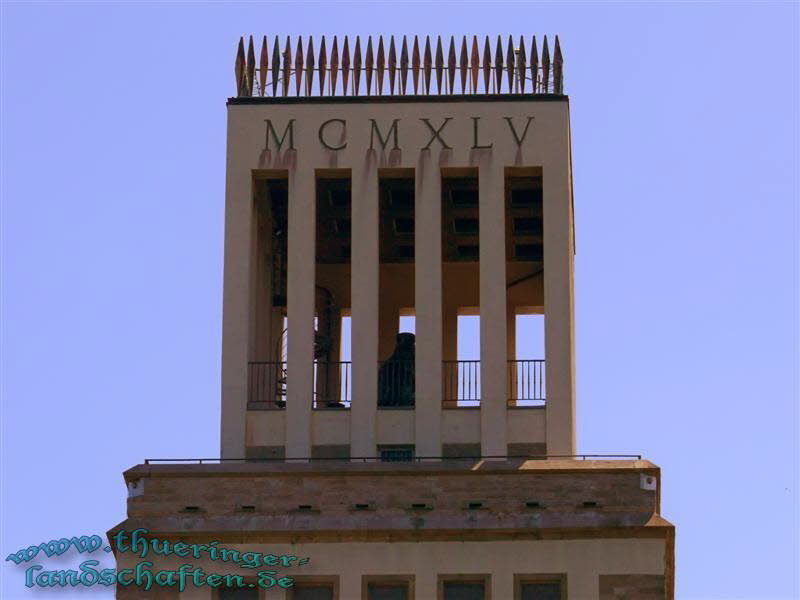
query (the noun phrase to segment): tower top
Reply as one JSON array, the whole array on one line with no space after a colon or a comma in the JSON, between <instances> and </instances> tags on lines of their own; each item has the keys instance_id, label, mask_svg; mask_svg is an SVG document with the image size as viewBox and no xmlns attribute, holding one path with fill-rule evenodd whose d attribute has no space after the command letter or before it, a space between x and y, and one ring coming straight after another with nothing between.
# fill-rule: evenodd
<instances>
[{"instance_id":1,"label":"tower top","mask_svg":"<svg viewBox=\"0 0 800 600\"><path fill-rule=\"evenodd\" d=\"M505 43L500 35L493 43L487 35L479 42L478 36L462 36L459 44L452 35L445 43L439 35L436 39L404 36L397 42L394 36L373 38L368 36L364 45L358 35L352 44L348 36L327 40L323 35L317 47L313 37L298 36L295 44L288 35L283 43L278 35L270 41L264 34L257 60L254 40L251 34L246 45L244 36L240 38L235 63L236 97L304 97L454 95L563 95L563 59L559 39L556 35L552 58L546 35L540 47L534 35L530 41L521 36L516 44L510 34Z\"/></svg>"}]
</instances>

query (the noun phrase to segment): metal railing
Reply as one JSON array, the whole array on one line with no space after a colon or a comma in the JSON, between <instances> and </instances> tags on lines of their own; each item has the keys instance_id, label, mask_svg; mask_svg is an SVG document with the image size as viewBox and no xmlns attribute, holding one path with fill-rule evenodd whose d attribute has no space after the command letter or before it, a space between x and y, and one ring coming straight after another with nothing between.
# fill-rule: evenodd
<instances>
[{"instance_id":1,"label":"metal railing","mask_svg":"<svg viewBox=\"0 0 800 600\"><path fill-rule=\"evenodd\" d=\"M348 463L355 462L384 462L381 456L355 456L346 458L340 457L321 457L287 458L282 457L268 458L167 458L145 459L143 464L216 464L238 462L306 463L339 461ZM475 463L486 460L551 460L556 459L585 460L642 460L642 455L636 454L578 454L570 455L492 455L469 457L413 456L405 462L415 462L424 463L434 461L465 461L471 463Z\"/></svg>"},{"instance_id":2,"label":"metal railing","mask_svg":"<svg viewBox=\"0 0 800 600\"><path fill-rule=\"evenodd\" d=\"M462 360L460 361L443 361L443 407L448 408L479 406L481 394L480 379L480 360Z\"/></svg>"},{"instance_id":3,"label":"metal railing","mask_svg":"<svg viewBox=\"0 0 800 600\"><path fill-rule=\"evenodd\" d=\"M349 408L351 400L351 361L330 362L317 360L314 364L314 383L313 408Z\"/></svg>"},{"instance_id":4,"label":"metal railing","mask_svg":"<svg viewBox=\"0 0 800 600\"><path fill-rule=\"evenodd\" d=\"M481 368L479 360L462 360L458 361L443 361L443 375L442 400L444 408L479 407L481 399ZM509 405L522 407L543 406L546 400L545 361L540 359L508 360L507 367L507 401ZM316 361L314 365L313 408L349 408L351 403L352 383L352 365L350 361L332 362ZM404 359L378 362L378 378L377 401L379 407L413 407L415 403L415 362ZM268 408L285 409L287 388L286 361L276 362L251 362L248 366L248 401Z\"/></svg>"},{"instance_id":5,"label":"metal railing","mask_svg":"<svg viewBox=\"0 0 800 600\"><path fill-rule=\"evenodd\" d=\"M270 45L264 35L257 60L254 39L251 35L245 52L245 38L240 38L234 67L238 97L287 97L384 95L401 96L423 94L427 95L528 94L563 94L563 58L559 39L556 35L552 60L546 35L541 47L534 36L530 42L521 36L516 44L510 35L505 43L500 36L495 39L462 36L458 43L452 35L448 43L438 36L432 45L429 35L423 42L416 36L411 40L405 36L396 43L394 35L388 38L385 49L383 35L377 38L373 51L373 37L368 35L363 56L360 37L356 36L351 53L350 39L345 35L340 49L338 37L334 36L329 51L324 35L316 52L313 37L308 38L305 47L302 35L295 45L288 36L283 45L276 35Z\"/></svg>"},{"instance_id":6,"label":"metal railing","mask_svg":"<svg viewBox=\"0 0 800 600\"><path fill-rule=\"evenodd\" d=\"M286 400L286 387L287 381L285 360L275 362L249 362L248 367L248 403L259 403L265 407L278 409L285 408Z\"/></svg>"},{"instance_id":7,"label":"metal railing","mask_svg":"<svg viewBox=\"0 0 800 600\"><path fill-rule=\"evenodd\" d=\"M508 388L509 395L508 404L514 406L534 406L543 405L545 401L545 360L509 360L508 365Z\"/></svg>"}]
</instances>

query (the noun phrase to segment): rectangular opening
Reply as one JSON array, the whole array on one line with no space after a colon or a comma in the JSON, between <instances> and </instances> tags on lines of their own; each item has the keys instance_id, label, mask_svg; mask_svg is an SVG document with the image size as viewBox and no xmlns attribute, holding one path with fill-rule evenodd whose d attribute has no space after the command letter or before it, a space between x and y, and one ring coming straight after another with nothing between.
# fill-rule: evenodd
<instances>
[{"instance_id":1,"label":"rectangular opening","mask_svg":"<svg viewBox=\"0 0 800 600\"><path fill-rule=\"evenodd\" d=\"M518 575L514 575L514 600L566 600L566 574L534 574Z\"/></svg>"},{"instance_id":2,"label":"rectangular opening","mask_svg":"<svg viewBox=\"0 0 800 600\"><path fill-rule=\"evenodd\" d=\"M480 316L473 314L459 314L456 318L456 361L444 361L443 368L444 380L444 406L448 408L474 407L479 406L481 389L480 380Z\"/></svg>"},{"instance_id":3,"label":"rectangular opening","mask_svg":"<svg viewBox=\"0 0 800 600\"><path fill-rule=\"evenodd\" d=\"M351 364L348 357L344 359L342 343L344 335L342 329L345 313L350 304L351 271L352 209L350 170L325 170L317 174L316 185L316 235L315 314L313 407L319 409L339 409L349 407L350 399Z\"/></svg>"},{"instance_id":4,"label":"rectangular opening","mask_svg":"<svg viewBox=\"0 0 800 600\"><path fill-rule=\"evenodd\" d=\"M260 173L253 183L254 193L252 243L251 295L252 319L250 330L248 377L248 403L258 404L259 408L279 409L285 407L286 383L285 372L286 330L284 323L286 312L288 273L288 182L286 172L274 172L270 174Z\"/></svg>"},{"instance_id":5,"label":"rectangular opening","mask_svg":"<svg viewBox=\"0 0 800 600\"><path fill-rule=\"evenodd\" d=\"M243 580L244 587L221 587L216 590L216 598L219 600L259 600L259 589L256 585L255 581L250 582L248 578ZM162 595L165 590L175 589L176 595L178 592L177 588L162 588L157 588ZM254 587L249 587L249 583L253 583Z\"/></svg>"},{"instance_id":6,"label":"rectangular opening","mask_svg":"<svg viewBox=\"0 0 800 600\"><path fill-rule=\"evenodd\" d=\"M414 456L414 445L397 445L395 446L379 446L379 454L382 462L409 462L413 460Z\"/></svg>"},{"instance_id":7,"label":"rectangular opening","mask_svg":"<svg viewBox=\"0 0 800 600\"><path fill-rule=\"evenodd\" d=\"M376 580L366 582L366 600L411 600L410 589L410 582L406 580L399 580L386 575Z\"/></svg>"},{"instance_id":8,"label":"rectangular opening","mask_svg":"<svg viewBox=\"0 0 800 600\"><path fill-rule=\"evenodd\" d=\"M287 600L337 600L337 585L333 582L310 581L304 582L295 580L295 584L287 590Z\"/></svg>"},{"instance_id":9,"label":"rectangular opening","mask_svg":"<svg viewBox=\"0 0 800 600\"><path fill-rule=\"evenodd\" d=\"M505 169L506 251L506 305L509 312L507 322L507 402L509 406L522 407L526 406L535 407L545 405L544 373L544 273L543 250L543 174L541 168L530 167L522 168L515 167Z\"/></svg>"},{"instance_id":10,"label":"rectangular opening","mask_svg":"<svg viewBox=\"0 0 800 600\"><path fill-rule=\"evenodd\" d=\"M478 578L472 578L468 576L461 576L457 579L446 579L440 580L440 598L443 600L487 600L488 577Z\"/></svg>"},{"instance_id":11,"label":"rectangular opening","mask_svg":"<svg viewBox=\"0 0 800 600\"><path fill-rule=\"evenodd\" d=\"M444 262L474 262L479 260L479 233L478 174L477 169L470 169L466 171L460 170L455 177L445 170L442 180L442 256Z\"/></svg>"},{"instance_id":12,"label":"rectangular opening","mask_svg":"<svg viewBox=\"0 0 800 600\"><path fill-rule=\"evenodd\" d=\"M377 404L380 409L409 408L415 406L415 333L413 328L403 328L403 312L414 315L415 255L415 182L413 169L383 169L379 171L380 231L380 249L378 319L378 375Z\"/></svg>"}]
</instances>

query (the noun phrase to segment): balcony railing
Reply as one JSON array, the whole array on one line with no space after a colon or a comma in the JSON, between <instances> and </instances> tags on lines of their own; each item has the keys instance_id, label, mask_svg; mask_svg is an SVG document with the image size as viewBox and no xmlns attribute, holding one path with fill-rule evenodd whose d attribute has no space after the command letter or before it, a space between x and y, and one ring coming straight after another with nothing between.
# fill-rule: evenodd
<instances>
[{"instance_id":1,"label":"balcony railing","mask_svg":"<svg viewBox=\"0 0 800 600\"><path fill-rule=\"evenodd\" d=\"M258 403L268 408L284 408L286 403L286 386L287 382L286 371L286 362L250 362L248 366L248 403Z\"/></svg>"},{"instance_id":2,"label":"balcony railing","mask_svg":"<svg viewBox=\"0 0 800 600\"><path fill-rule=\"evenodd\" d=\"M480 405L480 360L462 360L460 361L443 361L443 376L444 380L443 391L443 407L450 408L476 406Z\"/></svg>"},{"instance_id":3,"label":"balcony railing","mask_svg":"<svg viewBox=\"0 0 800 600\"><path fill-rule=\"evenodd\" d=\"M351 362L347 361L337 362L324 362L316 361L314 365L314 385L313 408L349 408L351 400Z\"/></svg>"},{"instance_id":4,"label":"balcony railing","mask_svg":"<svg viewBox=\"0 0 800 600\"><path fill-rule=\"evenodd\" d=\"M546 398L545 360L508 360L507 367L507 401L509 406L544 406ZM481 399L480 360L463 360L459 361L443 361L443 408L479 407ZM314 362L313 408L350 408L352 387L351 361L338 362ZM415 371L413 361L393 360L378 363L378 381L377 400L379 408L390 408L413 407L415 402ZM286 406L287 377L286 362L250 362L248 372L248 401L268 408L281 409Z\"/></svg>"},{"instance_id":5,"label":"balcony railing","mask_svg":"<svg viewBox=\"0 0 800 600\"><path fill-rule=\"evenodd\" d=\"M508 361L508 388L509 393L508 404L514 406L535 406L544 405L546 398L545 375L545 360L533 360L527 359L525 360L514 360Z\"/></svg>"}]
</instances>

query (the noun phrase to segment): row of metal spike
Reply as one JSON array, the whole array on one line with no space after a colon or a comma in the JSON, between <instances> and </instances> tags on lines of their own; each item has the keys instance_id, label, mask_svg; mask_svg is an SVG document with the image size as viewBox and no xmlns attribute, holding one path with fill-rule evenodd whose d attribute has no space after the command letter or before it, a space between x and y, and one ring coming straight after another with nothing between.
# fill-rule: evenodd
<instances>
[{"instance_id":1,"label":"row of metal spike","mask_svg":"<svg viewBox=\"0 0 800 600\"><path fill-rule=\"evenodd\" d=\"M349 41L345 35L340 54L338 39L334 36L329 56L323 35L317 60L312 36L304 53L302 36L298 39L293 59L291 39L287 36L283 52L276 36L270 56L267 35L263 37L259 59L257 65L253 37L250 36L246 53L244 38L240 38L235 63L237 96L312 96L361 95L362 69L365 95L396 95L419 94L457 94L456 73L460 73L460 94L500 94L504 93L563 94L563 60L558 36L556 35L552 63L546 35L543 43L540 61L535 35L527 55L524 37L515 48L511 35L504 51L502 41L499 35L493 57L489 37L485 38L481 58L477 36L473 36L470 52L466 35L462 39L457 61L455 40L451 36L446 63L441 37L437 38L435 57L428 36L421 52L418 37L414 36L411 52L405 35L398 55L393 35L385 52L383 36L379 37L377 51L373 52L373 39L369 36L363 63L360 38L356 37L352 58ZM431 75L435 73L436 91L432 89ZM318 81L318 93L314 93L314 79ZM383 85L388 74L388 90ZM409 72L411 76L411 91L408 87ZM479 89L481 71L483 87Z\"/></svg>"}]
</instances>

